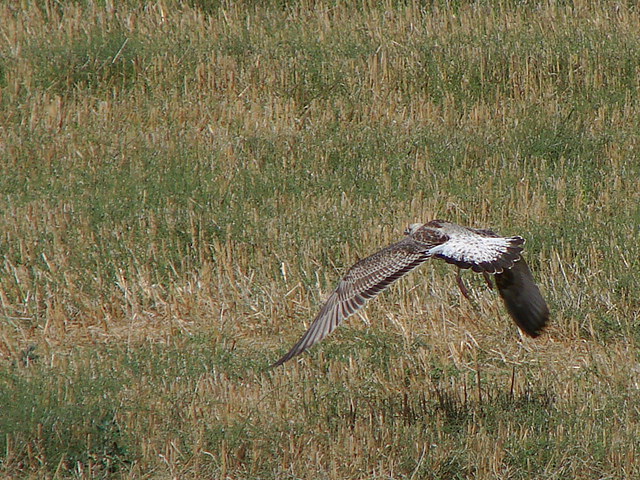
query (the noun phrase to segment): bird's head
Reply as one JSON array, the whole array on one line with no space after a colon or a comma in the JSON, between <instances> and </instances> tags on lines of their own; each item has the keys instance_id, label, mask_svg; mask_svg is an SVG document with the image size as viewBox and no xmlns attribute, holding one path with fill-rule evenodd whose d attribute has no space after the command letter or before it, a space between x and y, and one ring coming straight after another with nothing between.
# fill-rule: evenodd
<instances>
[{"instance_id":1,"label":"bird's head","mask_svg":"<svg viewBox=\"0 0 640 480\"><path fill-rule=\"evenodd\" d=\"M419 223L414 223L409 225L408 226L403 233L406 235L410 235L414 233L425 224Z\"/></svg>"}]
</instances>

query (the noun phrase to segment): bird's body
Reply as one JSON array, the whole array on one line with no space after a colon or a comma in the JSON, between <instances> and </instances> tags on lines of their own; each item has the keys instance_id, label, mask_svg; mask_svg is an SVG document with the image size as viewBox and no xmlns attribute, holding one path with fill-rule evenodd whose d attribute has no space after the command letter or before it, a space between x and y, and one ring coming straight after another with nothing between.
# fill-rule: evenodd
<instances>
[{"instance_id":1,"label":"bird's body","mask_svg":"<svg viewBox=\"0 0 640 480\"><path fill-rule=\"evenodd\" d=\"M475 272L495 275L496 285L509 313L521 330L534 338L541 333L548 320L549 314L548 308L522 255L524 239L518 236L501 237L489 230L474 229L441 220L433 220L424 224L413 224L408 227L403 239L361 260L351 267L323 306L310 327L292 349L272 366L279 366L326 337L345 319L364 306L366 302L394 282L423 263L430 258L440 258L462 269L471 269ZM460 282L461 291L466 294Z\"/></svg>"}]
</instances>

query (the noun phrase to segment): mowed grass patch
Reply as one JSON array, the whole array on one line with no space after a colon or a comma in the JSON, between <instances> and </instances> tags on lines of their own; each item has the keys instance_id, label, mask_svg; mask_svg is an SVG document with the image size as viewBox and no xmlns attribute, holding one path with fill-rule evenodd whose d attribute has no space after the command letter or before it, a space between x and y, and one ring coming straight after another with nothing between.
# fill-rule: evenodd
<instances>
[{"instance_id":1,"label":"mowed grass patch","mask_svg":"<svg viewBox=\"0 0 640 480\"><path fill-rule=\"evenodd\" d=\"M640 165L637 161L639 20L636 10L602 1L583 5L448 4L324 5L177 3L100 5L95 3L2 5L0 144L0 353L2 357L2 470L8 476L99 478L113 477L252 478L627 478L636 476L639 290ZM440 217L527 238L527 259L553 310L548 334L536 341L520 339L494 292L467 273L477 308L460 299L450 266L433 262L396 285L303 358L272 372L265 368L298 339L342 274L353 262L400 238L406 224Z\"/></svg>"},{"instance_id":2,"label":"mowed grass patch","mask_svg":"<svg viewBox=\"0 0 640 480\"><path fill-rule=\"evenodd\" d=\"M606 472L637 473L628 462L638 449L636 413L627 406L638 401L636 389L614 378L621 372L637 383L638 373L620 363L627 351L574 352L572 362L566 362L564 349L556 345L528 350L481 351L468 341L453 359L419 337L391 354L385 341L399 340L381 330L354 336L348 331L335 339L352 348L350 356L335 356L330 347L324 356L271 372L264 370L265 356L237 339L175 335L169 344L144 345L130 349L96 347L57 359L42 351L30 364L18 363L3 373L2 401L9 407L2 423L6 434L4 467L13 472L45 474L50 464L68 475L102 477L171 476L175 475L223 477L232 473L243 478L295 478L301 470L320 475L359 477L364 470L407 477L415 473L432 478L502 475L512 478L543 478L551 473L586 478ZM450 330L450 339L469 338L463 330Z\"/></svg>"}]
</instances>

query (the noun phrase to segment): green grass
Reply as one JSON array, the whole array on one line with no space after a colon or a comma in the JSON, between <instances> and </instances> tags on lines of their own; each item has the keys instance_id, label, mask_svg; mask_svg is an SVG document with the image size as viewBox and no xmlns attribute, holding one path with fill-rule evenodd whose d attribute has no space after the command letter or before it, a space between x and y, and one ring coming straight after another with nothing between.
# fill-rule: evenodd
<instances>
[{"instance_id":1,"label":"green grass","mask_svg":"<svg viewBox=\"0 0 640 480\"><path fill-rule=\"evenodd\" d=\"M15 366L5 377L2 399L10 398L2 430L11 431L10 462L19 459L52 464L69 471L91 469L93 476L142 475L136 461L165 441L170 444L156 454L173 458L173 467L189 475L222 476L232 470L241 476L265 478L288 477L282 461L292 462L308 449L321 452L326 448L353 448L360 452L341 465L321 456L315 470L335 469L336 473L350 475L369 465L387 464L408 475L414 470L431 478L453 478L481 474L491 460L512 478L543 478L546 474L580 476L585 464L604 475L614 455L638 449L637 429L631 426L635 414L627 407L638 400L637 392L629 392L598 374L599 365L592 361L593 373L573 377L572 396L562 397L554 380L541 380L548 365L512 369L499 362L478 376L448 364L415 365L415 358L423 357L425 351L393 355L397 368L389 369L373 355L364 355L367 364L361 367L339 358L335 369L319 365L320 373L296 369L293 380L260 371L264 359L247 350L236 351L229 339L212 344L209 336L177 337L174 345L148 346L131 351L120 348L77 350L59 367L43 366L37 362L29 368ZM378 354L387 346L371 335L370 341L358 339L363 351ZM255 400L244 395L258 384L264 396ZM493 448L498 459L481 457ZM507 378L496 372L507 370ZM291 449L283 454L282 445Z\"/></svg>"},{"instance_id":2,"label":"green grass","mask_svg":"<svg viewBox=\"0 0 640 480\"><path fill-rule=\"evenodd\" d=\"M640 17L635 7L604 1L584 3L453 2L365 4L169 2L141 7L137 2L26 2L20 10L0 3L0 87L0 473L9 478L510 478L634 478L639 447L638 393L640 188L638 71ZM467 273L478 311L459 298L450 267L433 262L391 288L365 310L297 361L275 371L265 369L298 338L342 273L357 260L398 238L408 223L443 218L526 237L528 260L552 309L552 325L539 341L519 340L496 295Z\"/></svg>"}]
</instances>

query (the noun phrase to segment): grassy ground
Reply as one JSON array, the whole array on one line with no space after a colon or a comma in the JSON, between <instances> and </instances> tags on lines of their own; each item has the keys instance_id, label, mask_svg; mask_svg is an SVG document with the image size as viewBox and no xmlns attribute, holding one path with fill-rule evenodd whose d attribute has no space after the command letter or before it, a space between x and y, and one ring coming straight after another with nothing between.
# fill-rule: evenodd
<instances>
[{"instance_id":1,"label":"grassy ground","mask_svg":"<svg viewBox=\"0 0 640 480\"><path fill-rule=\"evenodd\" d=\"M33 2L0 4L0 475L19 478L133 478L616 479L640 477L640 281L640 169L638 135L640 128L640 16L633 3L617 2L427 2L294 3L138 2ZM521 338L494 294L467 273L479 310L460 300L450 266L431 263L394 287L311 352L275 371L264 370L298 338L343 271L357 259L398 238L408 223L442 218L527 237L528 259L553 312L549 333L535 341Z\"/></svg>"}]
</instances>

